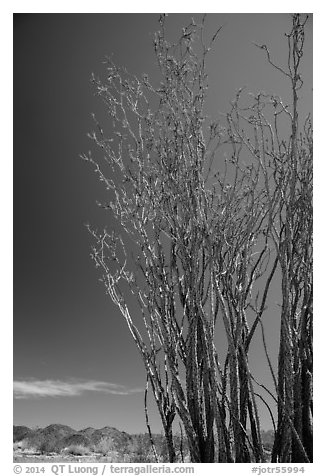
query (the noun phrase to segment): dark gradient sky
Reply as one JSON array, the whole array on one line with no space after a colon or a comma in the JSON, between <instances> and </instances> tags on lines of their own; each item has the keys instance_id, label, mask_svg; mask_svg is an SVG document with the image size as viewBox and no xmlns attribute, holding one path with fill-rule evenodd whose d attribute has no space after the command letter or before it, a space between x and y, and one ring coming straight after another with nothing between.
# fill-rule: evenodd
<instances>
[{"instance_id":1,"label":"dark gradient sky","mask_svg":"<svg viewBox=\"0 0 326 476\"><path fill-rule=\"evenodd\" d=\"M137 75L146 72L156 78L155 60L152 45L153 34L158 26L158 14L14 14L14 378L18 389L14 403L14 424L33 426L58 422L78 428L110 425L130 432L145 431L142 390L146 376L140 358L122 317L106 295L98 280L99 276L89 255L92 241L83 224L87 222L100 227L105 224L110 228L109 215L97 207L96 200L103 198L103 189L89 166L79 159L79 154L94 148L86 135L93 127L91 112L104 116L101 103L94 97L90 82L91 72L103 77L105 72L102 62L105 56L113 53L116 63L127 66L128 70ZM212 34L220 25L225 24L211 54L208 66L210 90L207 111L212 117L226 110L237 89L245 84L252 93L262 90L289 98L289 89L283 77L266 64L262 52L252 45L252 41L269 45L274 56L283 65L286 59L286 43L283 33L289 30L291 17L286 14L209 14L207 20L207 34ZM279 302L277 281L274 285L270 307L265 317L265 328L274 364L277 353ZM300 106L303 112L311 111L312 93L312 21L307 28L306 51L303 73L305 86L301 92L304 97ZM260 337L253 341L252 366L258 380L270 383L266 362L262 357ZM176 39L181 27L190 21L192 14L170 14L167 21L171 39ZM160 431L159 419L152 405L151 418L153 430ZM272 427L264 410L262 416L263 428Z\"/></svg>"}]
</instances>

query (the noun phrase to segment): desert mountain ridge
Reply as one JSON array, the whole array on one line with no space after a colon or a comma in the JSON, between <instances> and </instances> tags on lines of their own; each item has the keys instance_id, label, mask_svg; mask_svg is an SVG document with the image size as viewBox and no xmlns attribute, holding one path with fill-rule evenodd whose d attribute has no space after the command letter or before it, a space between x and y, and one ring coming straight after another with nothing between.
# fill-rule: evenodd
<instances>
[{"instance_id":1,"label":"desert mountain ridge","mask_svg":"<svg viewBox=\"0 0 326 476\"><path fill-rule=\"evenodd\" d=\"M69 446L73 444L87 446L96 445L103 439L111 439L115 446L126 445L132 441L132 436L124 431L120 431L113 427L107 426L100 429L89 427L80 430L76 430L67 425L55 423L42 428L32 429L26 426L14 425L13 428L13 441L14 443L23 441L31 446L38 447L43 444L50 446L62 447Z\"/></svg>"},{"instance_id":2,"label":"desert mountain ridge","mask_svg":"<svg viewBox=\"0 0 326 476\"><path fill-rule=\"evenodd\" d=\"M163 434L152 434L155 449L147 433L130 434L110 426L105 426L99 429L88 427L80 430L76 430L67 425L55 423L42 428L31 428L21 425L13 425L14 462L49 461L49 457L53 461L65 461L70 458L75 462L77 457L87 458L91 461L102 461L101 458L113 462L153 462L158 461L167 462L169 455ZM190 461L190 457L188 445L185 435L175 434L173 438L177 457L176 461L183 462ZM262 433L264 450L270 453L273 445L274 432L270 430Z\"/></svg>"}]
</instances>

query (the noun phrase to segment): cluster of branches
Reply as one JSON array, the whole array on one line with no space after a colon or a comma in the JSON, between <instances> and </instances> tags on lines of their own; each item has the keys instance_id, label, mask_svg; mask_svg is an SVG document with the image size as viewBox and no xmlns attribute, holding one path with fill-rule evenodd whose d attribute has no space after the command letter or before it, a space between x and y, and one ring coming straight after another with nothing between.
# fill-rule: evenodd
<instances>
[{"instance_id":1,"label":"cluster of branches","mask_svg":"<svg viewBox=\"0 0 326 476\"><path fill-rule=\"evenodd\" d=\"M105 81L92 77L96 93L103 99L114 133L107 136L94 116L96 128L90 136L105 153L102 165L90 153L83 158L92 163L110 195L111 202L100 205L111 210L120 226L121 232L89 229L95 239L92 256L102 272L102 279L112 300L119 308L140 351L161 419L171 463L176 459L172 427L177 415L187 438L192 462L264 462L265 454L261 439L258 398L267 406L274 421L273 413L257 387L249 365L248 356L252 339L259 325L275 389L265 389L277 404L278 414L272 461L293 462L312 460L312 386L312 127L308 117L301 132L298 125L297 92L303 83L298 70L303 52L305 20L298 14L293 16L292 30L288 35L289 56L287 70L275 65L266 46L261 46L270 64L281 71L290 81L293 101L291 107L284 105L280 98L262 93L253 96L251 104L241 107L242 91L238 92L224 124L209 123L203 112L207 90L206 58L219 30L207 46L203 38L204 20L198 25L192 20L176 44L168 44L165 32L165 16L160 16L160 30L156 33L154 46L162 80L159 87L154 87L147 76L139 79L107 59L107 77ZM282 297L278 374L274 373L267 351L262 321L272 278L280 272ZM227 351L223 353L216 346L215 330L220 321L225 329ZM282 137L280 124L285 119L289 124L289 137ZM218 161L222 149L226 151L222 168ZM146 387L145 410L149 431Z\"/></svg>"}]
</instances>

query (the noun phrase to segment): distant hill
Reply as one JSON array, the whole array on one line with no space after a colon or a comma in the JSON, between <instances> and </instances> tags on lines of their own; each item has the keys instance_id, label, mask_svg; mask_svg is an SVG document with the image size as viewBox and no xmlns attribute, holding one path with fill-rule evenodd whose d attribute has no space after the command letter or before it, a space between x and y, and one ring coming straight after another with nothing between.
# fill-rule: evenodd
<instances>
[{"instance_id":1,"label":"distant hill","mask_svg":"<svg viewBox=\"0 0 326 476\"><path fill-rule=\"evenodd\" d=\"M262 441L263 445L266 450L271 451L272 451L274 440L274 431L272 430L268 430L266 431L262 430L262 435L261 433Z\"/></svg>"},{"instance_id":2,"label":"distant hill","mask_svg":"<svg viewBox=\"0 0 326 476\"><path fill-rule=\"evenodd\" d=\"M113 445L118 448L125 447L128 443L132 442L132 436L123 431L120 431L115 428L107 426L100 429L96 429L89 427L78 431L66 425L58 424L52 424L44 428L32 429L25 426L13 426L13 443L24 441L25 445L39 449L42 452L47 452L58 451L65 447L75 445L79 445L87 447L94 447L104 440L108 440L112 441Z\"/></svg>"},{"instance_id":3,"label":"distant hill","mask_svg":"<svg viewBox=\"0 0 326 476\"><path fill-rule=\"evenodd\" d=\"M132 436L126 433L127 432L120 431L113 427L106 426L104 428L96 430L89 436L93 444L98 444L103 438L107 439L111 438L117 447L120 447L125 445L132 440Z\"/></svg>"},{"instance_id":4,"label":"distant hill","mask_svg":"<svg viewBox=\"0 0 326 476\"><path fill-rule=\"evenodd\" d=\"M43 429L37 430L36 431L46 436L47 437L53 437L58 438L66 436L71 434L76 433L76 431L70 427L66 425L58 424L51 424Z\"/></svg>"},{"instance_id":5,"label":"distant hill","mask_svg":"<svg viewBox=\"0 0 326 476\"><path fill-rule=\"evenodd\" d=\"M15 426L14 424L13 429L13 443L21 441L31 433L32 431L31 429L25 426Z\"/></svg>"},{"instance_id":6,"label":"distant hill","mask_svg":"<svg viewBox=\"0 0 326 476\"><path fill-rule=\"evenodd\" d=\"M87 428L80 430L78 433L82 434L88 437L89 437L97 430L91 427L87 427Z\"/></svg>"},{"instance_id":7,"label":"distant hill","mask_svg":"<svg viewBox=\"0 0 326 476\"><path fill-rule=\"evenodd\" d=\"M60 443L59 442L65 438L77 432L70 427L66 425L56 424L52 424L46 427L34 430L32 430L20 439L25 441L29 446L33 447L38 448L43 452L49 452L54 451ZM17 436L15 441L18 441Z\"/></svg>"}]
</instances>

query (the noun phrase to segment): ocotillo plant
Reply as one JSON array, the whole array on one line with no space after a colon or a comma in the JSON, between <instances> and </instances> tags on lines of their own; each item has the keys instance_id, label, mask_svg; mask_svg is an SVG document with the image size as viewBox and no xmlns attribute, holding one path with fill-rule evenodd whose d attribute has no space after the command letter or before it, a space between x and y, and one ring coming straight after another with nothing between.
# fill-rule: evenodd
<instances>
[{"instance_id":1,"label":"ocotillo plant","mask_svg":"<svg viewBox=\"0 0 326 476\"><path fill-rule=\"evenodd\" d=\"M166 39L164 14L155 38L154 46L161 77L160 87L154 87L147 76L139 79L107 59L107 81L93 77L94 90L104 102L115 132L108 138L94 116L96 129L90 136L104 152L104 166L90 154L83 157L93 164L112 200L103 208L111 208L121 231L96 231L89 227L95 239L93 258L102 271L102 279L112 300L119 308L141 354L161 419L171 463L175 460L172 426L177 414L185 431L192 462L261 462L265 457L261 437L257 387L249 365L248 355L253 336L262 324L271 282L277 269L282 275L282 308L278 376L274 374L266 348L266 354L275 383L275 393L268 390L278 404L278 423L273 454L273 461L310 460L311 354L311 173L312 135L309 121L305 123L304 135L299 135L296 93L301 81L298 71L302 54L304 23L299 15L293 15L293 27L289 36L289 72L273 64L268 48L262 47L269 62L291 80L293 95L293 111L289 110L278 97L258 93L248 107L240 106L241 90L237 95L223 125L208 121L204 113L207 84L206 61L209 52L221 32L219 28L208 45L204 40L204 20L198 24L193 21L184 29L178 43L171 45ZM223 323L227 345L226 353L219 353L214 340L217 321ZM282 137L277 123L283 114L289 118L291 128L288 139ZM228 150L221 168L214 166L221 146ZM264 106L272 107L272 123L265 114ZM250 326L248 313L255 318ZM137 312L132 302L139 304Z\"/></svg>"}]
</instances>

